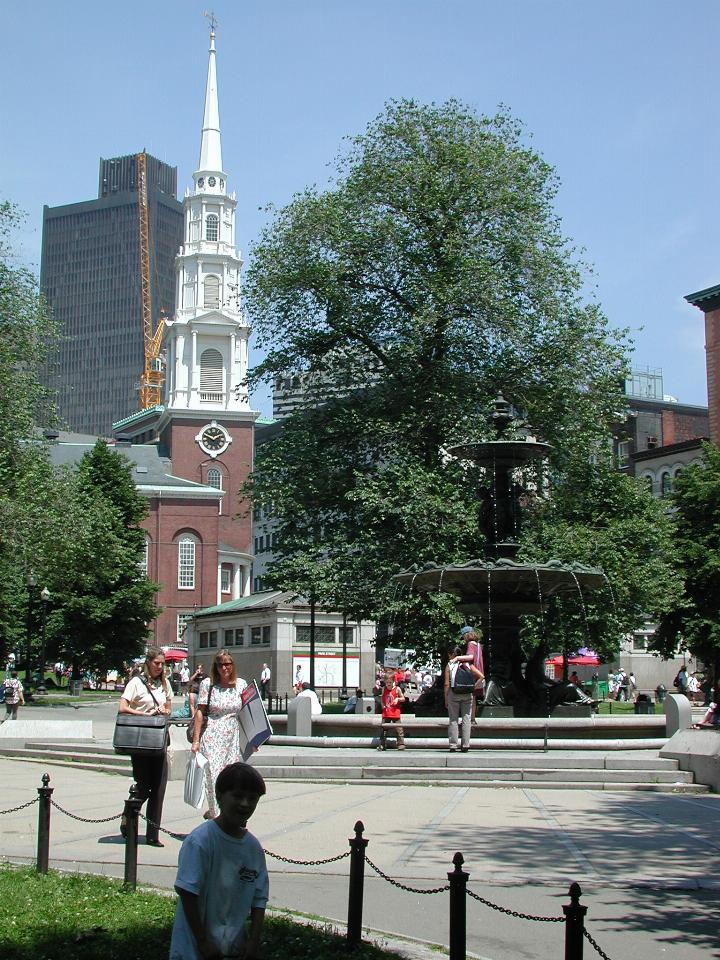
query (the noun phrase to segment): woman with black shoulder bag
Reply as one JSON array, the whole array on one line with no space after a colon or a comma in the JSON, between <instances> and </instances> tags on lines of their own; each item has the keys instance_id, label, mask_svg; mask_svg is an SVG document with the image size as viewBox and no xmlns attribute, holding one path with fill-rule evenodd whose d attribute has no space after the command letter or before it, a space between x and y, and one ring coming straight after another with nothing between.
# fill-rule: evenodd
<instances>
[{"instance_id":1,"label":"woman with black shoulder bag","mask_svg":"<svg viewBox=\"0 0 720 960\"><path fill-rule=\"evenodd\" d=\"M139 673L128 682L121 696L119 714L152 715L170 715L173 691L164 675L165 655L159 648L150 647L147 651L145 660ZM155 847L165 846L159 839L159 828L168 775L167 742L161 751L146 754L131 753L133 775L141 799L147 802L146 844ZM124 837L126 826L123 816L121 831Z\"/></svg>"}]
</instances>

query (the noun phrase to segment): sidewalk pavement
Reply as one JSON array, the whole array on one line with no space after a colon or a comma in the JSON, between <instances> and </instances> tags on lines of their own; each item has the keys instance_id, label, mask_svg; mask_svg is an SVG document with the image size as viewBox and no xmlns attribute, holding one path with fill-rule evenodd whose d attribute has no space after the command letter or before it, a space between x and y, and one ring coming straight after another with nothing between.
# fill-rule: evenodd
<instances>
[{"instance_id":1,"label":"sidewalk pavement","mask_svg":"<svg viewBox=\"0 0 720 960\"><path fill-rule=\"evenodd\" d=\"M629 953L636 960L719 958L717 932L720 927L717 874L711 867L720 851L718 824L720 797L567 790L496 789L271 781L250 826L268 851L297 860L320 860L346 852L358 818L364 822L368 858L388 875L411 887L430 888L445 885L456 849L463 853L471 890L506 909L535 915L561 916L570 882L581 883L589 931L613 960ZM125 777L1 758L2 811L35 799L43 772L50 773L54 801L79 820L52 809L50 858L52 868L123 876L124 849L117 822L131 782ZM537 960L562 956L563 925L517 919L468 900L468 951L485 960ZM448 894L407 894L366 867L364 925L447 946ZM347 859L321 866L288 865L270 856L271 904L344 923L347 913ZM36 853L37 807L1 815L4 857L15 862L33 862ZM139 847L138 882L171 889L174 881L179 841L164 835L165 849ZM200 815L182 802L183 782L169 782L162 821L165 828L185 834L200 822ZM103 719L95 735L103 736L110 717ZM264 751L288 752L289 748L264 747ZM588 943L585 956L595 956Z\"/></svg>"}]
</instances>

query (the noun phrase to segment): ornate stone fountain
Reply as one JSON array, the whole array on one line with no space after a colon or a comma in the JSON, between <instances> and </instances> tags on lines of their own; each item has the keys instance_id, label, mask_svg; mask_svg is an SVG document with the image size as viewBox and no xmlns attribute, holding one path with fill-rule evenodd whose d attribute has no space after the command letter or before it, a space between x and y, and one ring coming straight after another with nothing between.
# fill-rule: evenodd
<instances>
[{"instance_id":1,"label":"ornate stone fountain","mask_svg":"<svg viewBox=\"0 0 720 960\"><path fill-rule=\"evenodd\" d=\"M481 626L484 638L484 663L487 684L485 702L486 706L513 706L517 714L545 714L556 704L585 698L573 687L551 681L545 676L544 663L547 652L547 641L539 645L528 659L524 654L519 639L524 616L535 614L542 616L547 599L562 595L572 595L583 605L585 595L606 586L607 580L601 569L552 560L542 564L516 561L522 518L521 501L529 493L521 481L522 468L545 461L551 449L550 445L528 438L515 439L504 436L514 422L509 403L499 394L491 418L496 435L494 440L466 443L448 449L452 456L485 469L487 481L478 491L482 502L481 523L486 545L484 557L459 564L442 566L430 563L403 571L395 579L417 592L441 591L455 595L467 622Z\"/></svg>"}]
</instances>

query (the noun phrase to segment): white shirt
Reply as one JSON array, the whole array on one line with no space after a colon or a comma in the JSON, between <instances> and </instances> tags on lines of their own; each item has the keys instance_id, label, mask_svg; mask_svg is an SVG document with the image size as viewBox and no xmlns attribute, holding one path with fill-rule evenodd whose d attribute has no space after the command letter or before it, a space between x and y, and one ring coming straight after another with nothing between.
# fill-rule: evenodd
<instances>
[{"instance_id":1,"label":"white shirt","mask_svg":"<svg viewBox=\"0 0 720 960\"><path fill-rule=\"evenodd\" d=\"M163 678L161 687L150 684L151 694L146 685L139 676L135 676L128 682L123 691L121 699L126 700L131 708L150 714L154 713L160 708L164 708L166 704L172 701L172 694L167 680Z\"/></svg>"},{"instance_id":2,"label":"white shirt","mask_svg":"<svg viewBox=\"0 0 720 960\"><path fill-rule=\"evenodd\" d=\"M268 682L271 677L271 672L268 667L264 667L261 672L260 678L262 682Z\"/></svg>"},{"instance_id":3,"label":"white shirt","mask_svg":"<svg viewBox=\"0 0 720 960\"><path fill-rule=\"evenodd\" d=\"M308 698L311 702L311 716L322 714L322 707L315 691L309 689L301 691L297 694L297 698Z\"/></svg>"},{"instance_id":4,"label":"white shirt","mask_svg":"<svg viewBox=\"0 0 720 960\"><path fill-rule=\"evenodd\" d=\"M248 831L240 840L227 834L213 821L207 821L194 829L184 841L180 851L175 886L199 897L199 909L205 928L221 949L223 955L237 954L244 937L244 925L252 907L265 908L268 899L269 885L264 853L258 840ZM184 913L182 902L178 900L170 947L170 960L200 960L200 954Z\"/></svg>"}]
</instances>

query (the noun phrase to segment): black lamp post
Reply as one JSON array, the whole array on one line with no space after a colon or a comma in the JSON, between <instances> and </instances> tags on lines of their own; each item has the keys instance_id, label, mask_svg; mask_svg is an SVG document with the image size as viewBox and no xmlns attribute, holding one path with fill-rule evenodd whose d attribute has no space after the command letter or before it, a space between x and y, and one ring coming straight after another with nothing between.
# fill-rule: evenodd
<instances>
[{"instance_id":1,"label":"black lamp post","mask_svg":"<svg viewBox=\"0 0 720 960\"><path fill-rule=\"evenodd\" d=\"M31 569L27 574L26 581L28 594L27 617L27 621L26 628L27 636L25 682L25 690L29 693L32 683L32 673L31 669L33 610L37 581Z\"/></svg>"},{"instance_id":2,"label":"black lamp post","mask_svg":"<svg viewBox=\"0 0 720 960\"><path fill-rule=\"evenodd\" d=\"M44 586L40 593L42 617L41 622L41 645L39 671L39 682L37 688L37 692L41 694L46 694L45 681L46 634L47 608L51 598L51 594L47 588Z\"/></svg>"}]
</instances>

